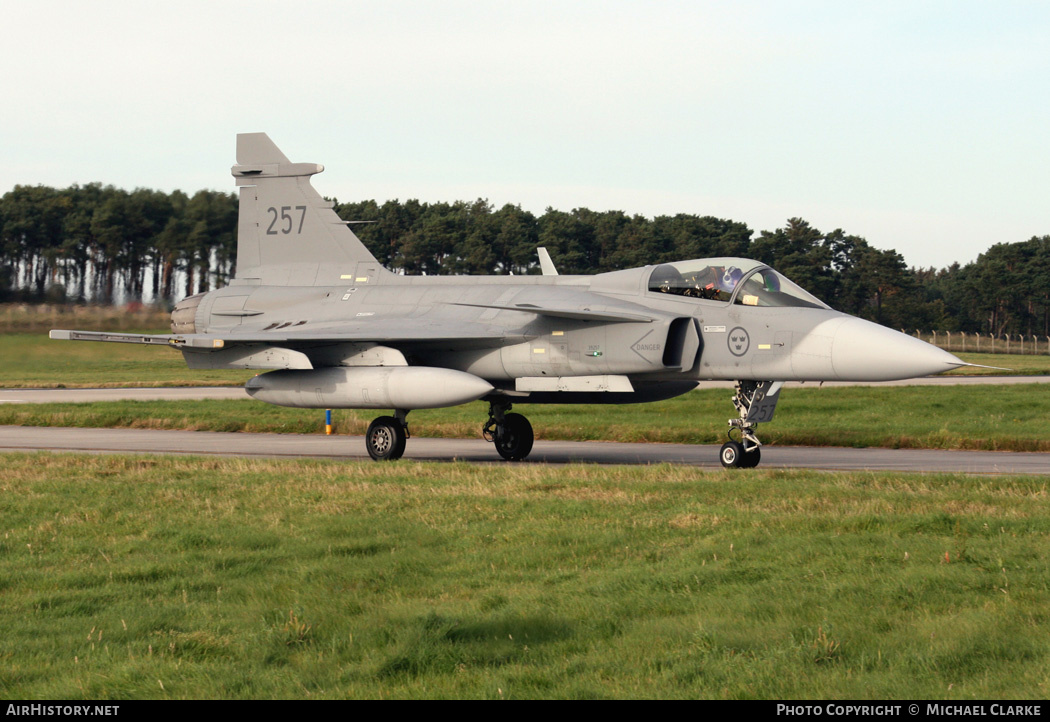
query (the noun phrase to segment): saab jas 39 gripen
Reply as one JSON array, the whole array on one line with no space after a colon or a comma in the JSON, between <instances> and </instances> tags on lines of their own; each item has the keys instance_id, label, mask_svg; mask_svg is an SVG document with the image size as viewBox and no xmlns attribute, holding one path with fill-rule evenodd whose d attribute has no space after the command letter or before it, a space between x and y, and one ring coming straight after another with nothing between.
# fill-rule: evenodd
<instances>
[{"instance_id":1,"label":"saab jas 39 gripen","mask_svg":"<svg viewBox=\"0 0 1050 722\"><path fill-rule=\"evenodd\" d=\"M756 425L771 420L784 381L882 381L929 375L967 365L951 354L909 336L836 311L767 265L738 257L689 260L586 276L558 275L548 255L540 248L541 275L409 277L385 270L309 182L322 165L290 162L265 133L237 135L237 163L231 170L240 189L236 276L227 287L183 299L173 310L170 336L55 330L51 338L166 345L180 350L191 369L267 369L246 384L250 397L284 407L391 409L371 423L364 442L372 459L401 458L408 436L407 416L412 409L447 407L482 399L490 404L483 433L505 460L524 460L533 446L533 427L511 406L532 403L633 403L667 399L690 391L703 379L734 380L736 416L729 421L728 440L721 448L721 463L728 467L756 467L761 455Z\"/></svg>"}]
</instances>

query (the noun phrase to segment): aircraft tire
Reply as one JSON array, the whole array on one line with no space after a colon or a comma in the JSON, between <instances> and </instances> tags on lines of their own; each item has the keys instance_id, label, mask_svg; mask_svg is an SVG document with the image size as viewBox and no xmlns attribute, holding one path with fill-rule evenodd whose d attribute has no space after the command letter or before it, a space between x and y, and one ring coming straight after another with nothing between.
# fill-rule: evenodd
<instances>
[{"instance_id":1,"label":"aircraft tire","mask_svg":"<svg viewBox=\"0 0 1050 722\"><path fill-rule=\"evenodd\" d=\"M519 461L525 459L532 450L534 439L534 434L530 422L522 414L510 413L505 415L503 424L497 430L495 445L500 456L509 461Z\"/></svg>"},{"instance_id":2,"label":"aircraft tire","mask_svg":"<svg viewBox=\"0 0 1050 722\"><path fill-rule=\"evenodd\" d=\"M740 468L745 457L743 446L739 443L735 441L728 441L721 447L720 454L720 461L723 466L727 468Z\"/></svg>"},{"instance_id":3,"label":"aircraft tire","mask_svg":"<svg viewBox=\"0 0 1050 722\"><path fill-rule=\"evenodd\" d=\"M370 425L365 438L367 451L372 459L378 461L397 460L403 455L406 445L406 435L403 427L396 418L388 416L377 417Z\"/></svg>"},{"instance_id":4,"label":"aircraft tire","mask_svg":"<svg viewBox=\"0 0 1050 722\"><path fill-rule=\"evenodd\" d=\"M759 447L756 447L749 451L745 451L741 460L740 468L756 468L760 462L761 456L761 452Z\"/></svg>"}]
</instances>

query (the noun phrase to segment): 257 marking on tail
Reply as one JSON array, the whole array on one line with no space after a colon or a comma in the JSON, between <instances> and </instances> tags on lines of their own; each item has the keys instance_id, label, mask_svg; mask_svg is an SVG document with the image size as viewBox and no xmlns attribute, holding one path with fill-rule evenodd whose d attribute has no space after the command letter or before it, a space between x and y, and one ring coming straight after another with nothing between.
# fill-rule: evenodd
<instances>
[{"instance_id":1,"label":"257 marking on tail","mask_svg":"<svg viewBox=\"0 0 1050 722\"><path fill-rule=\"evenodd\" d=\"M279 218L287 222L287 227L281 229L279 233L287 235L291 233L293 226L293 217L287 212L293 209L291 206L282 206L280 210L280 214ZM266 213L273 213L273 218L267 230L267 235L278 235L278 231L274 229L278 219L278 213L276 207L269 207ZM301 234L305 218L307 206L295 206L294 210L300 211L300 216L297 234Z\"/></svg>"}]
</instances>

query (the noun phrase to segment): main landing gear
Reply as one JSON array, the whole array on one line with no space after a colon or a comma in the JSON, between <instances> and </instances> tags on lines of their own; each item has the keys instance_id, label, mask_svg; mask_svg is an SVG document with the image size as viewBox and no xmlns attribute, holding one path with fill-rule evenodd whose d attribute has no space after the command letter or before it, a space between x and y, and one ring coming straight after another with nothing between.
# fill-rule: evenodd
<instances>
[{"instance_id":1,"label":"main landing gear","mask_svg":"<svg viewBox=\"0 0 1050 722\"><path fill-rule=\"evenodd\" d=\"M534 438L532 426L523 414L509 413L510 403L490 403L489 418L483 429L483 435L486 440L494 443L498 454L508 461L519 461L525 459L532 450ZM393 461L401 458L405 450L407 440L410 436L407 423L408 410L395 410L394 415L378 417L370 425L364 438L369 457L377 461Z\"/></svg>"},{"instance_id":2,"label":"main landing gear","mask_svg":"<svg viewBox=\"0 0 1050 722\"><path fill-rule=\"evenodd\" d=\"M370 424L365 436L366 447L371 459L379 461L400 459L405 450L407 440L410 436L406 419L408 411L400 410L395 410L395 416L383 416L376 419Z\"/></svg>"},{"instance_id":3,"label":"main landing gear","mask_svg":"<svg viewBox=\"0 0 1050 722\"><path fill-rule=\"evenodd\" d=\"M534 436L532 426L524 415L513 413L507 413L512 407L510 403L490 402L489 418L483 428L483 436L486 440L494 443L497 451L503 458L509 461L520 461L527 457L533 446Z\"/></svg>"},{"instance_id":4,"label":"main landing gear","mask_svg":"<svg viewBox=\"0 0 1050 722\"><path fill-rule=\"evenodd\" d=\"M729 441L722 445L720 452L720 463L727 468L754 468L759 464L761 457L761 443L755 434L756 424L772 421L782 382L744 380L737 382L733 402L739 413L739 418L729 420ZM736 431L739 440L733 438Z\"/></svg>"}]
</instances>

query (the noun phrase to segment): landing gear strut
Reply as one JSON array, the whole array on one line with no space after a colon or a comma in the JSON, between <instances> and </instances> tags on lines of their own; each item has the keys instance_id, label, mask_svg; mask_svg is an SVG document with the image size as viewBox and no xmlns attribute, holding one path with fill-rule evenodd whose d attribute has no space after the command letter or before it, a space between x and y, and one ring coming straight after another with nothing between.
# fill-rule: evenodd
<instances>
[{"instance_id":1,"label":"landing gear strut","mask_svg":"<svg viewBox=\"0 0 1050 722\"><path fill-rule=\"evenodd\" d=\"M739 418L729 420L729 441L722 445L720 452L720 463L727 468L755 468L761 459L761 443L755 434L757 424L772 420L782 382L744 380L737 382L733 402L739 413ZM739 440L734 439L734 430L738 434Z\"/></svg>"},{"instance_id":2,"label":"landing gear strut","mask_svg":"<svg viewBox=\"0 0 1050 722\"><path fill-rule=\"evenodd\" d=\"M395 460L400 459L405 450L406 442L410 435L408 429L406 417L409 412L405 410L395 410L395 416L383 416L376 419L371 423L365 435L366 447L371 458L378 461Z\"/></svg>"},{"instance_id":3,"label":"landing gear strut","mask_svg":"<svg viewBox=\"0 0 1050 722\"><path fill-rule=\"evenodd\" d=\"M523 414L507 413L512 408L511 404L490 402L489 417L483 429L483 436L486 440L494 443L497 451L503 458L509 461L520 461L527 457L533 446L534 436L532 426Z\"/></svg>"}]
</instances>

